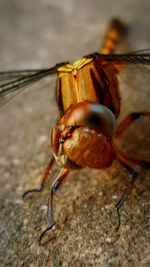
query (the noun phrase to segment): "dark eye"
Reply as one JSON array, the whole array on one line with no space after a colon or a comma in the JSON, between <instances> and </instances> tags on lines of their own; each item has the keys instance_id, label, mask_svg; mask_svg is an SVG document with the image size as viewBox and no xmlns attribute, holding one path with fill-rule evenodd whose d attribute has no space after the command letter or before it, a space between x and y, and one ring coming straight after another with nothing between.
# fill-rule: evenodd
<instances>
[{"instance_id":1,"label":"dark eye","mask_svg":"<svg viewBox=\"0 0 150 267\"><path fill-rule=\"evenodd\" d=\"M106 106L99 104L84 102L80 102L72 105L61 119L61 125L64 125L65 128L69 127L69 132L73 132L72 131L71 129L75 130L74 129L81 126L86 126L95 130L99 133L101 133L108 137L112 136L115 132L116 128L116 119L114 115L111 110L106 107Z\"/></svg>"},{"instance_id":2,"label":"dark eye","mask_svg":"<svg viewBox=\"0 0 150 267\"><path fill-rule=\"evenodd\" d=\"M88 116L85 120L85 122L89 123L91 125L95 126L95 127L103 122L102 121L102 120L100 116L95 113L90 112L92 113L88 115Z\"/></svg>"},{"instance_id":3,"label":"dark eye","mask_svg":"<svg viewBox=\"0 0 150 267\"><path fill-rule=\"evenodd\" d=\"M103 105L99 104L89 104L89 108L87 114L84 119L84 124L85 124L89 127L94 129L101 133L105 134L107 136L111 136L115 133L116 127L116 119L114 115L108 108Z\"/></svg>"}]
</instances>

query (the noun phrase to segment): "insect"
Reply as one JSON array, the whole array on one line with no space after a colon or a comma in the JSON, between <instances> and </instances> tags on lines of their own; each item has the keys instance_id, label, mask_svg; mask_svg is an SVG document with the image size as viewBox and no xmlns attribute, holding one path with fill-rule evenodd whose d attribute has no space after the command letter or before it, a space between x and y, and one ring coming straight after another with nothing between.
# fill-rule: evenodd
<instances>
[{"instance_id":1,"label":"insect","mask_svg":"<svg viewBox=\"0 0 150 267\"><path fill-rule=\"evenodd\" d=\"M136 120L142 116L150 116L150 112L140 112L129 114L117 127L117 121L120 111L120 97L117 76L121 69L128 64L145 64L150 65L150 51L149 49L126 54L113 54L118 43L125 37L127 28L122 22L117 19L113 19L106 35L101 52L92 53L73 63L65 62L58 64L50 69L10 71L0 72L0 100L2 105L27 86L37 82L42 79L56 73L58 77L56 89L56 98L60 113L60 117L52 130L51 137L51 147L53 152L53 156L49 161L41 181L40 187L26 191L23 195L24 199L29 193L42 191L46 180L52 167L55 162L61 167L61 171L55 179L51 187L48 200L48 226L41 234L39 240L40 244L46 233L54 226L53 211L53 197L55 193L68 176L71 170L83 168L87 166L91 168L102 169L108 168L115 159L123 165L131 176L131 181L118 203L116 205L119 220L118 229L120 225L120 209L127 198L136 180L138 173L133 167L133 163L150 168L150 163L144 160L136 159L124 154L117 148L116 139Z\"/></svg>"}]
</instances>

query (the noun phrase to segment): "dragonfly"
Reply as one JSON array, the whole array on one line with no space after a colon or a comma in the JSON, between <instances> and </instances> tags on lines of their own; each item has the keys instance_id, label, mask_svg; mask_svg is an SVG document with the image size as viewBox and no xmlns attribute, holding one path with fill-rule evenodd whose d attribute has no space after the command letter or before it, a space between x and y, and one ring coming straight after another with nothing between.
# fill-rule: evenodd
<instances>
[{"instance_id":1,"label":"dragonfly","mask_svg":"<svg viewBox=\"0 0 150 267\"><path fill-rule=\"evenodd\" d=\"M119 90L118 75L126 66L142 64L143 65L150 65L150 49L140 50L135 52L123 54L114 54L117 45L126 37L128 28L124 23L117 19L113 19L110 24L103 43L101 51L92 53L72 63L68 62L62 62L50 68L45 69L5 71L0 72L0 106L4 105L8 101L26 88L51 75L57 75L56 98L60 115L56 124L52 129L51 136L51 147L53 154L49 161L41 180L39 188L34 188L24 192L23 196L24 200L28 194L35 192L41 192L52 168L55 162L61 169L51 186L48 199L48 225L39 238L39 244L41 244L44 237L47 232L52 229L55 224L53 216L53 198L55 193L66 179L72 170L86 167L98 169L104 169L110 167L113 161L116 160L125 168L131 177L131 181L123 193L121 198L116 205L116 209L118 216L118 230L121 222L120 210L133 187L138 176L138 171L132 166L135 164L143 167L150 168L150 162L132 157L120 151L117 146L116 141L126 130L132 124L141 117L150 117L150 112L146 111L136 112L132 113L125 117L121 123L116 124L120 113L120 95Z\"/></svg>"}]
</instances>

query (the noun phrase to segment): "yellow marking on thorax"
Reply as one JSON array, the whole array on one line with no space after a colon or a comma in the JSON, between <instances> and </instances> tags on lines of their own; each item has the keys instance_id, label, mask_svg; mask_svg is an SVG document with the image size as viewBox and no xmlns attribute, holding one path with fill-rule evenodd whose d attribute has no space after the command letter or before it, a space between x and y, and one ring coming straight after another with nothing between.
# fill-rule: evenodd
<instances>
[{"instance_id":1,"label":"yellow marking on thorax","mask_svg":"<svg viewBox=\"0 0 150 267\"><path fill-rule=\"evenodd\" d=\"M82 58L84 59L80 59L76 61L71 64L67 64L64 66L59 67L57 70L57 71L61 73L62 72L72 72L74 70L78 70L87 64L93 61L93 58L89 59L91 58Z\"/></svg>"},{"instance_id":2,"label":"yellow marking on thorax","mask_svg":"<svg viewBox=\"0 0 150 267\"><path fill-rule=\"evenodd\" d=\"M84 58L76 61L71 64L67 64L63 66L57 68L59 80L60 78L62 82L64 82L63 86L67 85L68 89L68 90L72 90L76 95L76 102L78 102L82 101L82 96L81 96L78 83L79 83L78 78L78 73L81 68L85 66L89 63L93 61L93 58ZM71 81L73 87L72 88L68 87L68 85Z\"/></svg>"}]
</instances>

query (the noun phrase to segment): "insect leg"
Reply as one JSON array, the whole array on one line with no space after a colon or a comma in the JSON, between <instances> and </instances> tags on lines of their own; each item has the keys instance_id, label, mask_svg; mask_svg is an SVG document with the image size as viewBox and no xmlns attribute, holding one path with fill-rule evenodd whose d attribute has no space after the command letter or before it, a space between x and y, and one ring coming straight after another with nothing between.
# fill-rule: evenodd
<instances>
[{"instance_id":1,"label":"insect leg","mask_svg":"<svg viewBox=\"0 0 150 267\"><path fill-rule=\"evenodd\" d=\"M36 192L42 192L44 187L44 185L48 177L50 171L55 161L54 157L52 157L49 161L47 165L44 173L41 180L40 187L38 188L34 188L30 190L25 191L22 196L23 198L24 200L26 196L31 193Z\"/></svg>"},{"instance_id":2,"label":"insect leg","mask_svg":"<svg viewBox=\"0 0 150 267\"><path fill-rule=\"evenodd\" d=\"M116 138L120 137L121 133L122 135L126 129L134 122L142 116L150 116L150 112L135 112L130 114L126 117L125 118L119 125L116 132L115 138ZM142 167L149 169L150 167L150 162L143 160L134 158L124 154L124 153L121 152L122 156L129 162L131 162Z\"/></svg>"},{"instance_id":3,"label":"insect leg","mask_svg":"<svg viewBox=\"0 0 150 267\"><path fill-rule=\"evenodd\" d=\"M127 170L131 175L132 177L131 181L128 187L125 191L118 203L116 205L118 216L119 221L117 229L118 228L119 230L120 222L120 209L124 203L128 196L134 184L138 174L136 170L132 168L131 163L133 163L139 165L143 167L150 168L150 162L143 160L133 158L121 152L117 149L114 141L112 141L112 144L116 154L116 158ZM128 115L119 125L116 132L115 138L119 137L120 135L124 133L124 132L134 121L138 119L142 116L150 116L150 112L136 112Z\"/></svg>"},{"instance_id":4,"label":"insect leg","mask_svg":"<svg viewBox=\"0 0 150 267\"><path fill-rule=\"evenodd\" d=\"M115 206L117 211L118 217L118 224L117 229L118 231L121 223L121 221L120 210L124 203L127 199L129 195L129 194L133 187L137 178L138 174L138 172L133 168L125 157L118 151L116 151L116 158L126 169L131 176L131 180L128 186L124 192L121 198Z\"/></svg>"},{"instance_id":5,"label":"insect leg","mask_svg":"<svg viewBox=\"0 0 150 267\"><path fill-rule=\"evenodd\" d=\"M118 217L118 224L117 229L118 231L121 223L121 221L120 210L124 203L127 199L131 190L133 187L135 182L138 175L138 172L133 168L130 167L126 168L131 175L132 178L128 186L124 192L121 198L115 206L117 211Z\"/></svg>"},{"instance_id":6,"label":"insect leg","mask_svg":"<svg viewBox=\"0 0 150 267\"><path fill-rule=\"evenodd\" d=\"M122 154L126 160L140 166L147 169L150 169L150 162L143 160L134 158L124 154L123 152Z\"/></svg>"},{"instance_id":7,"label":"insect leg","mask_svg":"<svg viewBox=\"0 0 150 267\"><path fill-rule=\"evenodd\" d=\"M54 181L51 187L50 194L48 200L48 227L44 230L40 236L39 240L39 244L41 245L41 241L46 233L54 226L53 213L53 196L56 191L57 191L58 187L62 184L64 180L67 176L69 174L69 170L65 168L63 168L58 175Z\"/></svg>"},{"instance_id":8,"label":"insect leg","mask_svg":"<svg viewBox=\"0 0 150 267\"><path fill-rule=\"evenodd\" d=\"M129 114L119 125L116 132L116 137L119 137L131 124L142 116L150 116L150 112L136 112Z\"/></svg>"}]
</instances>

